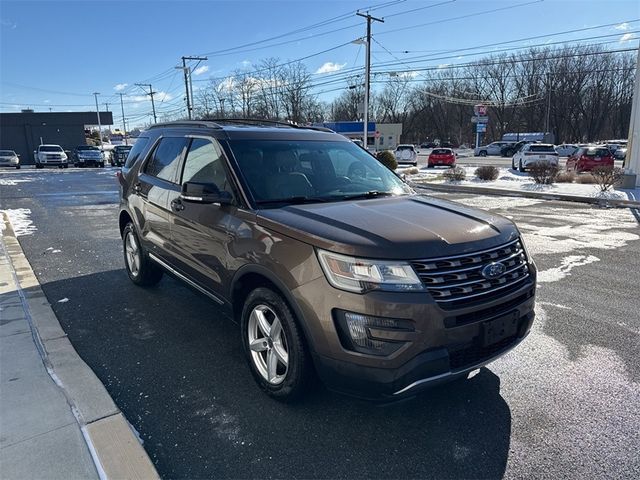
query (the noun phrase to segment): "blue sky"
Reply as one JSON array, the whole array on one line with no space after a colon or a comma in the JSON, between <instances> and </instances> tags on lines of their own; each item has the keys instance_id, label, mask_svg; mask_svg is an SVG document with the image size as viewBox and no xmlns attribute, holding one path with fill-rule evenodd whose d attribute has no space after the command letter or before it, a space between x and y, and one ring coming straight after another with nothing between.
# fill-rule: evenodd
<instances>
[{"instance_id":1,"label":"blue sky","mask_svg":"<svg viewBox=\"0 0 640 480\"><path fill-rule=\"evenodd\" d=\"M267 57L277 57L284 61L310 56L304 61L318 86L322 99L329 100L349 85L346 80L326 84L333 73L364 65L364 48L349 42L365 34L365 21L354 13L372 7L371 14L385 18L385 23L373 25L372 63L402 60L401 69L462 63L498 48L521 47L559 41L607 42L610 49L637 47L640 28L640 3L636 0L514 0L492 1L470 0L367 0L211 1L203 2L181 1L49 1L45 2L0 0L0 111L8 112L27 107L40 111L83 111L95 109L93 91L100 92L99 103L109 102L117 127L120 122L119 91L125 93L126 115L135 126L149 120L151 105L134 82L151 83L159 93L157 107L160 112L174 112L184 107L184 84L178 66L181 56L207 54L210 59L200 64L194 79L196 88L206 84L209 77L223 78L234 70L249 68ZM453 53L437 53L597 26L606 24L613 25L568 34L477 49ZM297 30L297 33L266 42L260 41ZM308 28L333 18L331 22L315 28ZM611 35L590 41L584 38ZM254 42L260 43L242 48L235 48ZM411 58L423 55L420 61Z\"/></svg>"}]
</instances>

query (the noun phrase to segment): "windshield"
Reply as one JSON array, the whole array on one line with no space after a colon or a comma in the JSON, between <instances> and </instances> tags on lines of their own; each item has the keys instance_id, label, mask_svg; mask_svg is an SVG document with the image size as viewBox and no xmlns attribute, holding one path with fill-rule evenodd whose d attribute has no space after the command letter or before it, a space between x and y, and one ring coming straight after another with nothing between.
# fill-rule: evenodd
<instances>
[{"instance_id":1,"label":"windshield","mask_svg":"<svg viewBox=\"0 0 640 480\"><path fill-rule=\"evenodd\" d=\"M409 145L398 145L397 148L397 150L401 151L402 150L413 150L414 148L413 146Z\"/></svg>"},{"instance_id":2,"label":"windshield","mask_svg":"<svg viewBox=\"0 0 640 480\"><path fill-rule=\"evenodd\" d=\"M77 150L98 150L99 152L99 148L94 146L79 146L78 145Z\"/></svg>"},{"instance_id":3,"label":"windshield","mask_svg":"<svg viewBox=\"0 0 640 480\"><path fill-rule=\"evenodd\" d=\"M3 156L11 156L15 155L15 152L10 150L0 150L0 155Z\"/></svg>"},{"instance_id":4,"label":"windshield","mask_svg":"<svg viewBox=\"0 0 640 480\"><path fill-rule=\"evenodd\" d=\"M40 146L39 149L39 151L44 152L61 152L64 150L59 146Z\"/></svg>"},{"instance_id":5,"label":"windshield","mask_svg":"<svg viewBox=\"0 0 640 480\"><path fill-rule=\"evenodd\" d=\"M316 201L336 201L361 196L395 195L412 193L412 189L405 184L392 172L370 155L352 142L325 141L243 140L229 142L242 174L256 202L262 204L284 202L288 199Z\"/></svg>"}]
</instances>

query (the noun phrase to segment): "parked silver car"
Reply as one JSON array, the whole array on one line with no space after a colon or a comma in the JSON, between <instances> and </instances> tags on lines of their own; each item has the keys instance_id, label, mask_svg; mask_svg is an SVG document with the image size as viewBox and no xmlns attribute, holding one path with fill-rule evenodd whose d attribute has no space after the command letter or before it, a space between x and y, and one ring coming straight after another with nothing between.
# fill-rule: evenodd
<instances>
[{"instance_id":1,"label":"parked silver car","mask_svg":"<svg viewBox=\"0 0 640 480\"><path fill-rule=\"evenodd\" d=\"M4 166L11 167L18 169L20 169L20 161L18 156L15 151L11 150L0 150L0 166Z\"/></svg>"},{"instance_id":2,"label":"parked silver car","mask_svg":"<svg viewBox=\"0 0 640 480\"><path fill-rule=\"evenodd\" d=\"M497 156L501 155L502 149L505 146L513 143L514 142L500 141L496 141L488 145L479 147L474 150L474 155L483 157L491 155L492 156Z\"/></svg>"}]
</instances>

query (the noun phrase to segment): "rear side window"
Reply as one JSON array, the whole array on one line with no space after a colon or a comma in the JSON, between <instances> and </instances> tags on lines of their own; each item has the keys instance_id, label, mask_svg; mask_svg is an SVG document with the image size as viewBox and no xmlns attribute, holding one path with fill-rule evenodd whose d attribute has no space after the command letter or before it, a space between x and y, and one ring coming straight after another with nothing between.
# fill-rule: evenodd
<instances>
[{"instance_id":1,"label":"rear side window","mask_svg":"<svg viewBox=\"0 0 640 480\"><path fill-rule=\"evenodd\" d=\"M189 139L182 137L163 137L160 141L145 168L145 173L176 184L178 166L184 150Z\"/></svg>"},{"instance_id":2,"label":"rear side window","mask_svg":"<svg viewBox=\"0 0 640 480\"><path fill-rule=\"evenodd\" d=\"M125 168L131 168L136 161L140 156L143 151L147 145L149 140L147 137L138 137L135 143L129 152L128 156L125 163Z\"/></svg>"}]
</instances>

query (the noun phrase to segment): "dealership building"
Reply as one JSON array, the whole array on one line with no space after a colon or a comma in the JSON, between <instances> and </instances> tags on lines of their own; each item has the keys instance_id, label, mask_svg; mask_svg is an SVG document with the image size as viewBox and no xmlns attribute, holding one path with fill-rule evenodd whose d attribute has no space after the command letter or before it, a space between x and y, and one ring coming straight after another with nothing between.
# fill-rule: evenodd
<instances>
[{"instance_id":1,"label":"dealership building","mask_svg":"<svg viewBox=\"0 0 640 480\"><path fill-rule=\"evenodd\" d=\"M54 144L59 145L66 150L71 150L76 146L86 144L85 135L85 129L96 126L98 118L96 112L34 112L30 110L24 110L19 113L0 113L0 149L13 150L21 156L22 165L34 164L33 151L41 144ZM100 112L100 121L102 126L109 126L113 124L113 117L111 112Z\"/></svg>"},{"instance_id":2,"label":"dealership building","mask_svg":"<svg viewBox=\"0 0 640 480\"><path fill-rule=\"evenodd\" d=\"M402 123L384 123L368 122L367 126L368 136L367 143L369 147L379 150L395 149L400 142L400 138L402 134ZM364 131L364 122L352 122L346 121L344 122L327 122L316 124L316 126L321 126L330 129L351 139L362 139Z\"/></svg>"}]
</instances>

